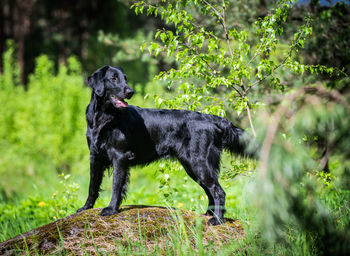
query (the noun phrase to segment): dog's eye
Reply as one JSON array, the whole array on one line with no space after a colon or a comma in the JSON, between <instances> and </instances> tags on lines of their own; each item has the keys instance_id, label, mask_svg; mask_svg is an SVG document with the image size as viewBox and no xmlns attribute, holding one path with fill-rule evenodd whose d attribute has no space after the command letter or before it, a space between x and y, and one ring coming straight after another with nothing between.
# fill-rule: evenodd
<instances>
[{"instance_id":1,"label":"dog's eye","mask_svg":"<svg viewBox=\"0 0 350 256\"><path fill-rule=\"evenodd\" d=\"M112 80L118 82L119 80L117 75L113 75Z\"/></svg>"}]
</instances>

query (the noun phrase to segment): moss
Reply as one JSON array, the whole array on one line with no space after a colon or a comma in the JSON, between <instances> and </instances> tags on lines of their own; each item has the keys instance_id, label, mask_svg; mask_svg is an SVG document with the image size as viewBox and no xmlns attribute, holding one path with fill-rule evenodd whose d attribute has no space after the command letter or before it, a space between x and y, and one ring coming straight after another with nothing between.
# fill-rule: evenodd
<instances>
[{"instance_id":1,"label":"moss","mask_svg":"<svg viewBox=\"0 0 350 256\"><path fill-rule=\"evenodd\" d=\"M243 237L244 231L240 222L227 219L225 224L218 226L209 226L206 224L210 217L202 216L196 216L193 212L181 210L169 209L161 207L139 206L122 206L120 213L106 217L99 216L101 209L92 209L69 216L15 237L0 244L0 254L13 254L17 248L22 250L25 255L26 243L31 254L37 252L40 254L47 254L58 253L63 250L60 235L61 233L63 240L65 253L70 254L84 254L84 252L90 255L97 255L96 246L100 252L110 252L117 251L119 247L129 248L130 246L143 244L146 249L150 251L156 250L161 251L166 251L167 242L170 242L171 234L180 233L187 236L191 245L196 246L196 237L198 218L202 221L201 230L203 244L223 244L231 242L232 238Z\"/></svg>"}]
</instances>

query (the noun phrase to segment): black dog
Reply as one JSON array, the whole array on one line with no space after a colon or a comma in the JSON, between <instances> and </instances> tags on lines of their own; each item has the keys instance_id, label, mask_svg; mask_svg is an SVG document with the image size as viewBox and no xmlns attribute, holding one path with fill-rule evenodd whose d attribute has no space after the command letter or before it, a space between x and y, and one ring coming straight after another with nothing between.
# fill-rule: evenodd
<instances>
[{"instance_id":1,"label":"black dog","mask_svg":"<svg viewBox=\"0 0 350 256\"><path fill-rule=\"evenodd\" d=\"M167 157L174 157L179 160L190 177L196 181L203 188L209 199L208 214L214 217L209 220L209 224L216 225L222 223L225 210L225 193L218 181L221 152L225 149L245 156L243 144L241 140L243 130L234 126L231 122L221 117L183 110L151 109L145 109L134 106L130 106L123 100L132 98L134 91L128 86L126 76L121 68L117 67L104 66L88 77L87 82L92 88L91 101L86 110L87 128L86 134L90 151L90 177L89 194L85 204L78 212L93 207L98 196L104 170L113 165L113 187L112 198L108 206L102 210L101 215L108 216L117 213L120 205L125 195L129 173L129 167L149 163L157 159Z\"/></svg>"}]
</instances>

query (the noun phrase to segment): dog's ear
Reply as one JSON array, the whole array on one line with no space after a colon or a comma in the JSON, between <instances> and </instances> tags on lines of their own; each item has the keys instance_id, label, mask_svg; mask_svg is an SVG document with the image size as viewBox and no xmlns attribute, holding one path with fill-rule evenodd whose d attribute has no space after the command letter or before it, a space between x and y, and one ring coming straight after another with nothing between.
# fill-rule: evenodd
<instances>
[{"instance_id":1,"label":"dog's ear","mask_svg":"<svg viewBox=\"0 0 350 256\"><path fill-rule=\"evenodd\" d=\"M106 72L109 67L110 66L104 66L100 68L87 78L87 83L94 91L99 97L103 96L104 92L104 77Z\"/></svg>"}]
</instances>

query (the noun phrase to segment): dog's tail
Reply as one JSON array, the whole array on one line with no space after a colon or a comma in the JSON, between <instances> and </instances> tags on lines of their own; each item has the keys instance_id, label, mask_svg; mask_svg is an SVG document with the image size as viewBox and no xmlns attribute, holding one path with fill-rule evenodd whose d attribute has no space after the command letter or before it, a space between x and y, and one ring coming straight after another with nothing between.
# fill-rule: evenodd
<instances>
[{"instance_id":1,"label":"dog's tail","mask_svg":"<svg viewBox=\"0 0 350 256\"><path fill-rule=\"evenodd\" d=\"M253 146L253 141L252 137L247 134L243 129L236 127L230 122L226 125L226 126L224 130L223 143L224 148L228 150L232 153L245 157L257 159L257 150L255 146Z\"/></svg>"}]
</instances>

